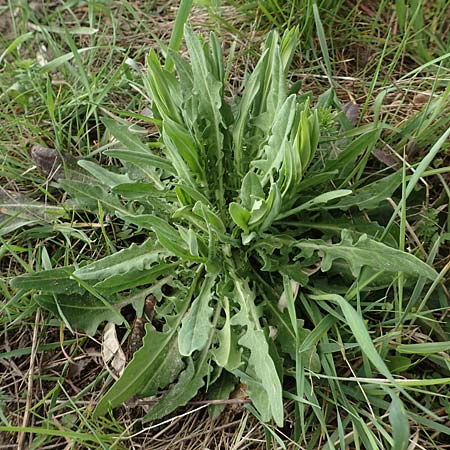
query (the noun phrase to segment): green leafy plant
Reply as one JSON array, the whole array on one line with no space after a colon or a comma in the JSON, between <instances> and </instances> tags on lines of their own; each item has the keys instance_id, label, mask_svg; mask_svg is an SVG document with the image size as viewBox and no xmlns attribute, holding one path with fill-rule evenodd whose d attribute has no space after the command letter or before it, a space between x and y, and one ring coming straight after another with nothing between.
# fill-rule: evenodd
<instances>
[{"instance_id":1,"label":"green leafy plant","mask_svg":"<svg viewBox=\"0 0 450 450\"><path fill-rule=\"evenodd\" d=\"M370 367L398 388L373 343L363 320L352 305L351 285L358 279L361 296L386 287L401 272L406 285L415 278L434 280L437 274L430 266L413 255L396 249L395 231L385 233L376 220L383 200L393 195L402 182L402 173L379 177L369 182L360 180L367 156L380 131L375 127L365 127L340 140L338 151L331 151L328 137L320 138L321 116L329 120L330 92L320 98L317 107L312 107L310 99L288 93L287 72L299 33L294 29L280 37L274 32L269 34L261 59L242 84L242 95L229 93L221 46L214 34L209 36L209 46L186 26L185 37L189 61L170 51L175 70L162 66L154 50L149 53L142 87L152 103L152 122L158 129L158 139L146 144L129 125L104 118L104 124L116 143L102 153L121 162L121 172L106 169L90 161L79 161L90 180L61 180L60 185L70 194L74 207L118 218L134 242L122 250L98 260L14 278L14 287L38 290L36 302L61 317L69 326L81 328L92 334L104 319L122 324L120 309L129 302L137 308L151 292L157 299L154 324L147 324L143 343L121 376L98 403L95 413L98 417L135 395L157 397L146 419L161 418L188 402L206 384L209 391L230 392L239 381L247 386L254 413L263 421L284 425L283 395L296 400L296 434L303 434L313 424L305 419L305 408L310 408L324 429L325 419L318 405L325 399L315 393L305 373L332 373L329 354L321 354L316 345L328 342L327 332L339 322L348 326ZM407 422L404 409L394 389L383 386L373 396L390 398L392 403L378 400L377 407L391 410L390 417ZM331 383L335 403L340 400L356 427L361 427L360 417L345 395ZM394 425L394 448L403 448L405 437ZM363 427L358 432L371 443L371 431ZM329 313L321 317L320 307ZM334 438L327 434L330 445Z\"/></svg>"}]
</instances>

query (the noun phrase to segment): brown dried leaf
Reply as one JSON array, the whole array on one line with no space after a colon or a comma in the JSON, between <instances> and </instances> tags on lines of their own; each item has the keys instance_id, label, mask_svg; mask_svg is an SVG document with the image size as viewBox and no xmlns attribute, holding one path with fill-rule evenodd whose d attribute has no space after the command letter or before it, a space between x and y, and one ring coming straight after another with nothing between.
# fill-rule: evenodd
<instances>
[{"instance_id":1,"label":"brown dried leaf","mask_svg":"<svg viewBox=\"0 0 450 450\"><path fill-rule=\"evenodd\" d=\"M73 164L76 160L70 155L64 155L61 157L60 153L54 149L41 146L36 144L32 148L30 152L31 159L44 174L52 179L58 179L64 177L64 164Z\"/></svg>"},{"instance_id":2,"label":"brown dried leaf","mask_svg":"<svg viewBox=\"0 0 450 450\"><path fill-rule=\"evenodd\" d=\"M69 364L68 373L68 378L72 380L81 376L82 372L91 361L91 360L87 358L84 358L73 362Z\"/></svg>"},{"instance_id":3,"label":"brown dried leaf","mask_svg":"<svg viewBox=\"0 0 450 450\"><path fill-rule=\"evenodd\" d=\"M278 307L279 311L283 312L287 306L286 294L284 290L278 302ZM299 283L293 280L291 280L291 287L294 299L295 300L298 294L299 289L300 285Z\"/></svg>"},{"instance_id":4,"label":"brown dried leaf","mask_svg":"<svg viewBox=\"0 0 450 450\"><path fill-rule=\"evenodd\" d=\"M374 149L372 153L378 160L384 164L389 167L396 168L400 167L397 159L388 151L383 149L377 148L378 149Z\"/></svg>"},{"instance_id":5,"label":"brown dried leaf","mask_svg":"<svg viewBox=\"0 0 450 450\"><path fill-rule=\"evenodd\" d=\"M131 358L136 351L142 346L143 339L145 335L145 325L147 321L144 317L135 319L132 326L132 330L129 339L129 357Z\"/></svg>"},{"instance_id":6,"label":"brown dried leaf","mask_svg":"<svg viewBox=\"0 0 450 450\"><path fill-rule=\"evenodd\" d=\"M419 93L414 96L413 101L414 106L419 107L423 106L424 105L429 102L431 95L430 93L422 92L424 93Z\"/></svg>"},{"instance_id":7,"label":"brown dried leaf","mask_svg":"<svg viewBox=\"0 0 450 450\"><path fill-rule=\"evenodd\" d=\"M126 362L126 358L124 353L120 345L116 332L116 327L114 323L108 322L105 327L103 333L102 352L102 356L106 365L110 362L115 374L120 377L123 373L125 366Z\"/></svg>"},{"instance_id":8,"label":"brown dried leaf","mask_svg":"<svg viewBox=\"0 0 450 450\"><path fill-rule=\"evenodd\" d=\"M360 113L360 106L351 102L348 102L342 106L342 110L346 116L349 121L354 125L356 125L358 121Z\"/></svg>"}]
</instances>

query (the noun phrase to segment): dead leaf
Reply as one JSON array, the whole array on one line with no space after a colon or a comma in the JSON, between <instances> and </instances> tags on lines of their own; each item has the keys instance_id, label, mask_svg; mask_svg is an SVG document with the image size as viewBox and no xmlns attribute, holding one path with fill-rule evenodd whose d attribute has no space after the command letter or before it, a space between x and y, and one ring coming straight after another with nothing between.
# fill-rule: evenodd
<instances>
[{"instance_id":1,"label":"dead leaf","mask_svg":"<svg viewBox=\"0 0 450 450\"><path fill-rule=\"evenodd\" d=\"M67 375L69 379L73 380L74 379L80 377L83 371L86 367L91 361L91 360L87 358L84 358L73 362L69 364L68 373Z\"/></svg>"},{"instance_id":2,"label":"dead leaf","mask_svg":"<svg viewBox=\"0 0 450 450\"><path fill-rule=\"evenodd\" d=\"M105 327L103 332L102 353L102 357L106 365L110 362L115 374L120 377L123 373L125 366L126 362L126 358L118 340L116 331L116 327L114 323L108 322Z\"/></svg>"},{"instance_id":3,"label":"dead leaf","mask_svg":"<svg viewBox=\"0 0 450 450\"><path fill-rule=\"evenodd\" d=\"M142 111L141 110L141 115L142 115L149 118L153 118L153 113L150 107L144 107Z\"/></svg>"},{"instance_id":4,"label":"dead leaf","mask_svg":"<svg viewBox=\"0 0 450 450\"><path fill-rule=\"evenodd\" d=\"M389 167L396 168L400 167L400 166L397 159L391 154L391 152L386 150L377 148L372 151L373 156L375 156L379 161L383 163L387 166Z\"/></svg>"},{"instance_id":5,"label":"dead leaf","mask_svg":"<svg viewBox=\"0 0 450 450\"><path fill-rule=\"evenodd\" d=\"M360 111L360 106L351 102L348 102L342 106L342 110L346 116L349 121L354 125L356 125L359 119Z\"/></svg>"},{"instance_id":6,"label":"dead leaf","mask_svg":"<svg viewBox=\"0 0 450 450\"><path fill-rule=\"evenodd\" d=\"M140 317L135 319L132 325L131 333L129 339L129 346L128 350L129 358L131 358L134 354L142 345L143 339L145 335L145 325L147 321L144 317Z\"/></svg>"},{"instance_id":7,"label":"dead leaf","mask_svg":"<svg viewBox=\"0 0 450 450\"><path fill-rule=\"evenodd\" d=\"M413 102L414 106L419 107L420 107L429 102L431 95L432 94L428 93L424 92L425 93L419 93L415 95L412 102Z\"/></svg>"},{"instance_id":8,"label":"dead leaf","mask_svg":"<svg viewBox=\"0 0 450 450\"><path fill-rule=\"evenodd\" d=\"M283 291L282 295L281 295L277 305L279 310L283 312L287 306L287 303L285 291ZM300 285L299 283L293 280L291 280L291 287L294 299L295 300L298 294L299 289Z\"/></svg>"},{"instance_id":9,"label":"dead leaf","mask_svg":"<svg viewBox=\"0 0 450 450\"><path fill-rule=\"evenodd\" d=\"M64 164L72 164L76 161L71 155L65 155L61 156L57 150L41 146L36 144L31 148L30 155L32 160L41 171L47 176L53 179L58 179L64 177Z\"/></svg>"},{"instance_id":10,"label":"dead leaf","mask_svg":"<svg viewBox=\"0 0 450 450\"><path fill-rule=\"evenodd\" d=\"M47 49L45 45L43 44L42 43L39 49L36 53L36 60L39 66L44 66L49 63L48 62L47 53Z\"/></svg>"}]
</instances>

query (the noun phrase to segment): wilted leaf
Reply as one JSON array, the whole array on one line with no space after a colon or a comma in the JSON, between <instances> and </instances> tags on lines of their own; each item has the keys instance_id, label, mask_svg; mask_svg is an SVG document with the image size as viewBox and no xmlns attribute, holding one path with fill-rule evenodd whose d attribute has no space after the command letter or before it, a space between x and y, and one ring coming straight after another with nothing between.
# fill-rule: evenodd
<instances>
[{"instance_id":1,"label":"wilted leaf","mask_svg":"<svg viewBox=\"0 0 450 450\"><path fill-rule=\"evenodd\" d=\"M118 340L116 331L116 327L114 323L108 322L105 327L103 331L102 352L102 356L105 363L107 364L111 362L111 365L116 375L120 376L122 375L125 367L126 362L126 358Z\"/></svg>"},{"instance_id":2,"label":"wilted leaf","mask_svg":"<svg viewBox=\"0 0 450 450\"><path fill-rule=\"evenodd\" d=\"M360 106L351 102L348 102L342 106L342 110L344 113L346 117L352 125L356 125L358 121L361 109Z\"/></svg>"},{"instance_id":3,"label":"wilted leaf","mask_svg":"<svg viewBox=\"0 0 450 450\"><path fill-rule=\"evenodd\" d=\"M64 166L67 165L73 167L76 161L72 155L68 154L61 155L61 153L54 149L41 146L36 144L30 149L30 155L32 160L45 175L57 180L58 179L64 177Z\"/></svg>"}]
</instances>

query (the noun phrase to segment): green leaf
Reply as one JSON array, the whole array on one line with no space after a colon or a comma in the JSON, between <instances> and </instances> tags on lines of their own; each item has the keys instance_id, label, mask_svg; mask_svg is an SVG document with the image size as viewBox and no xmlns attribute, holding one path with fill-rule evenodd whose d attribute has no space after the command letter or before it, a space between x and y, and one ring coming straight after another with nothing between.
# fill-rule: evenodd
<instances>
[{"instance_id":1,"label":"green leaf","mask_svg":"<svg viewBox=\"0 0 450 450\"><path fill-rule=\"evenodd\" d=\"M325 167L323 168L323 172L329 172L338 169L342 169L349 164L353 164L361 154L365 152L368 147L378 140L381 129L373 126L372 128L351 142L346 149L339 153L336 159L331 159L327 162Z\"/></svg>"},{"instance_id":2,"label":"green leaf","mask_svg":"<svg viewBox=\"0 0 450 450\"><path fill-rule=\"evenodd\" d=\"M223 88L223 80L217 79L217 74L213 70L215 65L212 57L204 48L199 39L187 25L185 28L185 40L190 56L194 86L193 95L198 101L197 105L199 117L204 117L202 133L206 144L206 172L209 184L215 186L215 197L221 210L223 210L225 202L223 152L223 141L224 137L222 131L224 124L221 113Z\"/></svg>"},{"instance_id":3,"label":"green leaf","mask_svg":"<svg viewBox=\"0 0 450 450\"><path fill-rule=\"evenodd\" d=\"M161 255L167 254L164 250L156 245L150 238L143 244L139 246L133 243L129 248L121 250L114 254L76 270L74 273L75 277L85 280L103 280L118 274L123 274L135 270L140 271L144 270L160 259Z\"/></svg>"},{"instance_id":4,"label":"green leaf","mask_svg":"<svg viewBox=\"0 0 450 450\"><path fill-rule=\"evenodd\" d=\"M378 353L368 332L365 324L360 314L341 296L334 294L325 294L323 295L310 295L310 298L316 300L330 300L337 303L341 309L345 319L345 324L350 327L352 334L359 345L362 351L378 371L383 375L390 380L394 380L384 361Z\"/></svg>"},{"instance_id":5,"label":"green leaf","mask_svg":"<svg viewBox=\"0 0 450 450\"><path fill-rule=\"evenodd\" d=\"M213 309L209 304L213 296L213 288L216 280L216 276L207 275L202 286L198 297L194 300L188 313L184 319L178 336L179 348L181 355L186 356L190 356L195 350L203 350L208 341L212 327L211 320Z\"/></svg>"},{"instance_id":6,"label":"green leaf","mask_svg":"<svg viewBox=\"0 0 450 450\"><path fill-rule=\"evenodd\" d=\"M63 34L69 33L71 35L91 35L96 34L99 30L93 27L81 26L73 27L69 29L63 28L56 26L49 26L39 25L38 27L39 31L45 30L52 33Z\"/></svg>"},{"instance_id":7,"label":"green leaf","mask_svg":"<svg viewBox=\"0 0 450 450\"><path fill-rule=\"evenodd\" d=\"M4 59L8 54L12 52L23 43L30 39L34 36L34 32L31 31L20 35L14 39L2 53L0 56L0 63L1 65Z\"/></svg>"},{"instance_id":8,"label":"green leaf","mask_svg":"<svg viewBox=\"0 0 450 450\"><path fill-rule=\"evenodd\" d=\"M218 235L225 235L227 231L225 226L223 222L219 216L209 205L204 203L198 200L193 207L193 212L197 213L198 215L203 217L207 225L216 231Z\"/></svg>"},{"instance_id":9,"label":"green leaf","mask_svg":"<svg viewBox=\"0 0 450 450\"><path fill-rule=\"evenodd\" d=\"M174 74L162 67L154 50L151 50L147 57L147 66L148 70L147 74L144 78L144 85L150 94L153 104L153 112L156 117L168 118L178 123L182 123L178 107L181 102L181 98L179 84Z\"/></svg>"},{"instance_id":10,"label":"green leaf","mask_svg":"<svg viewBox=\"0 0 450 450\"><path fill-rule=\"evenodd\" d=\"M117 124L113 119L103 118L103 121L109 131L126 149L113 149L105 151L104 153L110 156L116 157L137 164L146 164L151 167L157 167L166 170L170 173L173 173L174 169L170 162L165 159L153 154L149 147L142 143L137 134L130 131L128 126Z\"/></svg>"},{"instance_id":11,"label":"green leaf","mask_svg":"<svg viewBox=\"0 0 450 450\"><path fill-rule=\"evenodd\" d=\"M235 388L237 381L233 375L226 371L222 371L221 375L217 381L208 389L208 399L213 400L227 400ZM226 404L213 404L208 407L208 412L211 419L214 419L218 417L226 407Z\"/></svg>"},{"instance_id":12,"label":"green leaf","mask_svg":"<svg viewBox=\"0 0 450 450\"><path fill-rule=\"evenodd\" d=\"M77 206L93 211L97 211L99 202L101 203L106 211L113 214L116 211L125 211L125 210L118 198L117 195L108 193L105 187L100 185L91 185L83 181L69 180L60 180L59 183L63 189L64 189L70 194Z\"/></svg>"},{"instance_id":13,"label":"green leaf","mask_svg":"<svg viewBox=\"0 0 450 450\"><path fill-rule=\"evenodd\" d=\"M301 167L302 171L305 171L309 164L314 154L315 148L312 148L311 143L311 134L310 125L308 120L308 116L309 108L305 108L300 114L300 119L296 139L296 146L300 157L301 163Z\"/></svg>"},{"instance_id":14,"label":"green leaf","mask_svg":"<svg viewBox=\"0 0 450 450\"><path fill-rule=\"evenodd\" d=\"M155 420L166 416L172 412L177 408L184 405L195 396L201 387L205 384L203 379L209 371L209 366L206 358L194 362L192 358L188 358L187 366L185 370L181 372L178 381L172 386L169 389L149 411L143 419L147 421Z\"/></svg>"},{"instance_id":15,"label":"green leaf","mask_svg":"<svg viewBox=\"0 0 450 450\"><path fill-rule=\"evenodd\" d=\"M105 169L94 162L83 160L78 161L78 165L90 173L94 177L103 184L111 188L121 184L128 183L131 181L128 175L120 174L109 171Z\"/></svg>"},{"instance_id":16,"label":"green leaf","mask_svg":"<svg viewBox=\"0 0 450 450\"><path fill-rule=\"evenodd\" d=\"M230 306L228 297L222 295L222 306L225 313L225 322L221 329L216 331L216 334L218 342L218 347L211 350L211 352L217 364L221 367L225 367L227 370L231 371L239 367L241 360L241 355L237 347L237 338L232 332L231 321Z\"/></svg>"},{"instance_id":17,"label":"green leaf","mask_svg":"<svg viewBox=\"0 0 450 450\"><path fill-rule=\"evenodd\" d=\"M389 421L392 427L393 443L392 450L405 450L409 448L410 429L407 414L404 405L399 398L396 393L389 391L392 400L389 412Z\"/></svg>"},{"instance_id":18,"label":"green leaf","mask_svg":"<svg viewBox=\"0 0 450 450\"><path fill-rule=\"evenodd\" d=\"M85 292L81 294L74 293L69 295L61 294L48 295L44 294L34 296L35 301L42 307L53 313L55 316L60 317L71 328L85 331L88 335L93 336L99 325L105 321L120 324L123 322L123 318L118 312L113 309L113 305L106 305L99 299Z\"/></svg>"},{"instance_id":19,"label":"green leaf","mask_svg":"<svg viewBox=\"0 0 450 450\"><path fill-rule=\"evenodd\" d=\"M120 405L134 395L150 396L154 395L162 388L173 381L183 367L181 357L178 351L178 344L176 334L181 315L170 318L170 328L165 332L157 332L150 324L146 324L146 334L143 340L143 345L134 355L132 360L127 366L123 374L99 402L94 413L96 417L103 415L110 409Z\"/></svg>"},{"instance_id":20,"label":"green leaf","mask_svg":"<svg viewBox=\"0 0 450 450\"><path fill-rule=\"evenodd\" d=\"M13 217L6 217L0 214L0 236L6 235L16 230L21 229L23 230L25 227L33 225L40 222L39 220L30 218L28 219L16 219Z\"/></svg>"},{"instance_id":21,"label":"green leaf","mask_svg":"<svg viewBox=\"0 0 450 450\"><path fill-rule=\"evenodd\" d=\"M272 224L274 222L280 211L282 206L282 195L276 183L271 185L271 186L267 200L263 203L266 205L266 212L264 215L263 220L259 220L257 230L259 234L267 230ZM251 221L253 221L253 216Z\"/></svg>"},{"instance_id":22,"label":"green leaf","mask_svg":"<svg viewBox=\"0 0 450 450\"><path fill-rule=\"evenodd\" d=\"M348 209L349 207L356 206L361 210L367 210L375 208L384 200L391 196L401 183L402 179L402 172L399 171L361 188L355 194L348 197L331 206L325 206L326 209L333 209L338 208L344 210Z\"/></svg>"},{"instance_id":23,"label":"green leaf","mask_svg":"<svg viewBox=\"0 0 450 450\"><path fill-rule=\"evenodd\" d=\"M269 421L272 417L279 427L283 425L283 407L281 383L274 363L269 353L269 347L263 331L260 326L254 301L255 295L245 281L235 278L235 296L241 310L231 319L231 325L245 327L245 331L237 343L250 350L250 354L245 372L236 369L235 374L241 378L247 384L249 394L256 408L261 415L263 421Z\"/></svg>"},{"instance_id":24,"label":"green leaf","mask_svg":"<svg viewBox=\"0 0 450 450\"><path fill-rule=\"evenodd\" d=\"M181 180L189 184L196 185L189 173L189 171L196 175L200 185L206 186L206 176L200 160L201 154L197 144L186 129L172 120L166 118L163 123L163 136L169 156Z\"/></svg>"},{"instance_id":25,"label":"green leaf","mask_svg":"<svg viewBox=\"0 0 450 450\"><path fill-rule=\"evenodd\" d=\"M0 426L0 432L15 433L25 433L32 434L43 435L45 439L48 439L48 436L53 436L70 439L74 441L84 442L85 441L92 442L98 445L101 443L108 442L108 436L102 435L97 432L93 433L93 434L76 432L72 431L66 427L57 430L44 427L30 427L8 426Z\"/></svg>"},{"instance_id":26,"label":"green leaf","mask_svg":"<svg viewBox=\"0 0 450 450\"><path fill-rule=\"evenodd\" d=\"M156 277L168 272L174 266L171 264L160 264L168 254L166 250L159 246L151 239L139 246L134 243L128 248L106 257L76 270L74 274L77 278L87 281L97 281L94 287L104 293L110 294L142 284L147 284L156 279Z\"/></svg>"},{"instance_id":27,"label":"green leaf","mask_svg":"<svg viewBox=\"0 0 450 450\"><path fill-rule=\"evenodd\" d=\"M233 130L234 154L234 162L237 174L241 176L247 171L247 167L243 165L244 157L244 139L246 130L249 126L249 117L256 97L260 89L268 54L267 50L261 57L246 83L244 92L239 104L236 121Z\"/></svg>"},{"instance_id":28,"label":"green leaf","mask_svg":"<svg viewBox=\"0 0 450 450\"><path fill-rule=\"evenodd\" d=\"M73 266L66 267L48 270L34 273L24 274L11 280L11 286L18 289L42 291L53 294L69 294L73 293L80 294L84 293L85 291L78 283L70 278L75 269Z\"/></svg>"},{"instance_id":29,"label":"green leaf","mask_svg":"<svg viewBox=\"0 0 450 450\"><path fill-rule=\"evenodd\" d=\"M146 198L153 195L161 195L161 192L156 188L154 183L150 183L134 181L135 182L126 183L117 185L112 188L112 192L115 194L118 194L128 199L132 200Z\"/></svg>"},{"instance_id":30,"label":"green leaf","mask_svg":"<svg viewBox=\"0 0 450 450\"><path fill-rule=\"evenodd\" d=\"M396 347L397 352L401 353L410 354L428 355L443 352L448 352L450 349L450 340L445 342L432 342L416 344L401 344Z\"/></svg>"},{"instance_id":31,"label":"green leaf","mask_svg":"<svg viewBox=\"0 0 450 450\"><path fill-rule=\"evenodd\" d=\"M182 242L181 235L177 230L164 220L156 216L148 214L140 215L136 215L128 213L117 212L116 215L127 222L135 224L146 229L153 230L157 236L158 240L162 246L166 248L167 250L180 258L197 262L206 262L206 258L191 254L189 250Z\"/></svg>"},{"instance_id":32,"label":"green leaf","mask_svg":"<svg viewBox=\"0 0 450 450\"><path fill-rule=\"evenodd\" d=\"M40 68L40 72L46 72L54 70L58 68L58 67L74 58L75 54L74 52L69 52L56 58L44 65ZM90 47L79 49L77 51L78 55L86 52L92 50L97 49L100 47L96 46L94 47Z\"/></svg>"},{"instance_id":33,"label":"green leaf","mask_svg":"<svg viewBox=\"0 0 450 450\"><path fill-rule=\"evenodd\" d=\"M264 147L261 159L255 160L252 165L259 170L258 177L259 175L263 186L270 181L273 172L283 174L285 173L281 169L286 152L292 151L292 143L290 139L291 130L294 124L296 115L296 99L295 95L290 95L276 112L267 143ZM301 168L291 167L292 170ZM296 163L301 164L298 158Z\"/></svg>"},{"instance_id":34,"label":"green leaf","mask_svg":"<svg viewBox=\"0 0 450 450\"><path fill-rule=\"evenodd\" d=\"M241 228L246 233L250 232L249 231L248 223L251 217L251 212L246 209L237 203L234 202L229 205L229 212L231 217L235 224Z\"/></svg>"},{"instance_id":35,"label":"green leaf","mask_svg":"<svg viewBox=\"0 0 450 450\"><path fill-rule=\"evenodd\" d=\"M132 272L114 275L94 285L95 289L105 295L109 295L140 286L154 284L160 277L175 273L174 272L180 264L176 263L159 263L148 269L137 272L136 271Z\"/></svg>"},{"instance_id":36,"label":"green leaf","mask_svg":"<svg viewBox=\"0 0 450 450\"><path fill-rule=\"evenodd\" d=\"M170 174L175 172L175 171L171 163L165 159L151 154L148 149L144 152L136 150L124 149L115 148L117 149L113 149L105 150L103 153L108 156L119 159L122 161L128 162L140 166L152 168L158 168L162 169L166 171Z\"/></svg>"},{"instance_id":37,"label":"green leaf","mask_svg":"<svg viewBox=\"0 0 450 450\"><path fill-rule=\"evenodd\" d=\"M254 202L265 198L264 191L259 178L254 172L248 172L243 179L242 184L240 191L240 196L242 203L243 207L249 210L253 208Z\"/></svg>"},{"instance_id":38,"label":"green leaf","mask_svg":"<svg viewBox=\"0 0 450 450\"><path fill-rule=\"evenodd\" d=\"M165 386L176 378L180 369L181 359L178 349L178 342L177 335L181 321L190 304L203 270L197 270L196 274L184 299L177 304L177 313L173 315L165 315L166 324L164 332L157 332L149 323L146 327L146 334L143 345L139 351L135 353L133 359L126 369L122 377L116 382L99 403L94 413L97 417L105 414L109 409L119 405L135 394L150 395L155 395L158 389Z\"/></svg>"},{"instance_id":39,"label":"green leaf","mask_svg":"<svg viewBox=\"0 0 450 450\"><path fill-rule=\"evenodd\" d=\"M391 373L401 374L402 373L406 371L411 367L413 366L413 363L411 359L406 357L397 355L392 355L394 356L389 356L386 358L388 367Z\"/></svg>"},{"instance_id":40,"label":"green leaf","mask_svg":"<svg viewBox=\"0 0 450 450\"><path fill-rule=\"evenodd\" d=\"M321 269L325 272L331 269L333 261L341 259L345 260L351 269L353 276L358 277L362 267L366 266L379 271L396 272L394 273L402 272L408 275L415 276L423 276L431 280L436 278L437 272L427 264L411 254L395 249L373 239L366 235L362 235L357 242L353 242L351 231L343 230L341 236L342 241L338 244L329 243L322 240L306 240L298 242L297 245L304 251L303 256L307 257L312 255L314 251L318 251L322 258Z\"/></svg>"},{"instance_id":41,"label":"green leaf","mask_svg":"<svg viewBox=\"0 0 450 450\"><path fill-rule=\"evenodd\" d=\"M23 195L18 194L14 192L10 192L0 188L0 220L5 216L3 215L16 219L21 219L37 221L52 221L60 217L65 215L65 208L51 205L32 200Z\"/></svg>"},{"instance_id":42,"label":"green leaf","mask_svg":"<svg viewBox=\"0 0 450 450\"><path fill-rule=\"evenodd\" d=\"M175 188L178 197L182 196L186 199L186 193L193 201L197 202L198 201L204 204L204 205L211 206L211 204L207 198L208 197L205 197L203 193L198 190L186 185L179 184ZM188 203L192 205L192 202Z\"/></svg>"},{"instance_id":43,"label":"green leaf","mask_svg":"<svg viewBox=\"0 0 450 450\"><path fill-rule=\"evenodd\" d=\"M169 50L179 51L182 43L183 35L183 25L187 22L193 4L193 0L181 0L180 3L170 39L169 44ZM169 55L167 55L165 67L169 72L173 70L173 62Z\"/></svg>"},{"instance_id":44,"label":"green leaf","mask_svg":"<svg viewBox=\"0 0 450 450\"><path fill-rule=\"evenodd\" d=\"M323 207L322 205L336 199L348 196L348 195L352 194L352 191L347 189L340 190L331 191L321 194L306 202L286 212L279 214L276 219L280 220L290 216L298 213L304 210L312 209L315 206L320 204L322 209Z\"/></svg>"}]
</instances>

